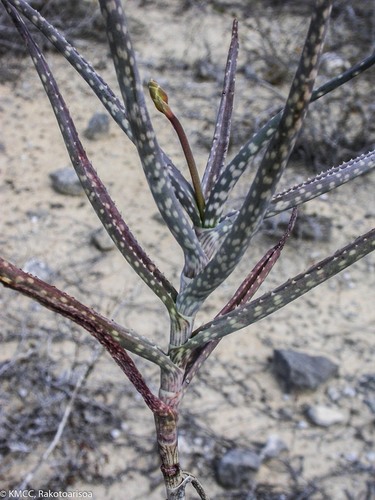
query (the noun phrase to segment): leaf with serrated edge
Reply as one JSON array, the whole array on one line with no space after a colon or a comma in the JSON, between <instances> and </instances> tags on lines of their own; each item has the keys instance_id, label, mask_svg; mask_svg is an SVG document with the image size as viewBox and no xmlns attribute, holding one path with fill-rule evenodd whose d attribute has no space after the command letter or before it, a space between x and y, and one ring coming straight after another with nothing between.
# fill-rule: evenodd
<instances>
[{"instance_id":1,"label":"leaf with serrated edge","mask_svg":"<svg viewBox=\"0 0 375 500\"><path fill-rule=\"evenodd\" d=\"M208 261L192 228L172 189L169 176L164 164L163 159L150 119L147 109L141 80L135 62L135 58L121 2L117 0L100 0L100 4L107 28L109 45L113 58L120 88L128 113L128 117L142 165L152 194L159 210L170 231L183 250L185 258L185 275L194 276L203 266Z\"/></svg>"},{"instance_id":2,"label":"leaf with serrated edge","mask_svg":"<svg viewBox=\"0 0 375 500\"><path fill-rule=\"evenodd\" d=\"M220 312L219 315L221 316L231 311L235 308L249 301L259 288L266 278L279 258L284 246L294 227L297 216L297 209L294 208L291 215L287 228L279 242L266 253L251 272L245 279L237 290L232 298Z\"/></svg>"},{"instance_id":3,"label":"leaf with serrated edge","mask_svg":"<svg viewBox=\"0 0 375 500\"><path fill-rule=\"evenodd\" d=\"M375 166L375 150L358 157L326 171L322 172L315 177L277 194L272 200L265 216L266 217L271 217L292 207L297 206L334 189L348 182L356 177L372 170Z\"/></svg>"},{"instance_id":4,"label":"leaf with serrated edge","mask_svg":"<svg viewBox=\"0 0 375 500\"><path fill-rule=\"evenodd\" d=\"M305 272L300 274L289 280L272 291L251 302L239 307L225 316L221 316L200 327L193 333L193 337L184 345L177 349L174 358L176 364L180 358L186 357L187 353L198 347L221 338L245 327L257 322L275 312L354 263L375 250L375 229L372 229L358 238L352 243L342 248L327 258L312 266Z\"/></svg>"},{"instance_id":5,"label":"leaf with serrated edge","mask_svg":"<svg viewBox=\"0 0 375 500\"><path fill-rule=\"evenodd\" d=\"M100 337L104 331L111 336L115 342L125 349L146 359L170 371L176 370L176 368L168 357L160 348L145 337L139 335L133 331L125 328L99 314L94 310L84 305L74 298L55 287L32 275L23 271L4 259L0 257L0 282L4 285L13 289L36 300L44 306L53 311L63 315L84 328L100 340Z\"/></svg>"},{"instance_id":6,"label":"leaf with serrated edge","mask_svg":"<svg viewBox=\"0 0 375 500\"><path fill-rule=\"evenodd\" d=\"M115 95L109 86L97 72L61 34L56 28L52 25L37 11L24 1L9 0L7 3L12 5L39 29L72 66L82 77L92 89L115 121L126 134L130 140L134 142L134 139L127 116L126 108ZM199 220L199 213L192 194L190 185L164 152L162 152L163 160L168 169L172 185L177 198L192 220L193 224L197 224Z\"/></svg>"},{"instance_id":7,"label":"leaf with serrated edge","mask_svg":"<svg viewBox=\"0 0 375 500\"><path fill-rule=\"evenodd\" d=\"M258 228L262 220L292 151L306 114L317 72L318 63L329 18L332 1L328 0L319 0L313 13L309 29L296 74L293 80L289 96L278 127L271 140L253 182L237 217L222 244L212 259L203 270L191 281L177 298L177 306L180 313L188 316L194 314L198 310L202 303L230 274L236 266L247 248L253 235Z\"/></svg>"},{"instance_id":8,"label":"leaf with serrated edge","mask_svg":"<svg viewBox=\"0 0 375 500\"><path fill-rule=\"evenodd\" d=\"M129 139L134 140L127 117L127 113L125 108L119 99L114 94L109 86L96 71L65 38L62 34L41 15L38 11L34 9L24 0L7 0L6 3L11 5L37 27L82 77L92 89L107 110L125 133L128 135Z\"/></svg>"},{"instance_id":9,"label":"leaf with serrated edge","mask_svg":"<svg viewBox=\"0 0 375 500\"><path fill-rule=\"evenodd\" d=\"M206 226L213 227L222 214L222 210L229 195L239 179L248 167L252 158L259 152L270 139L274 133L281 118L282 110L272 118L245 144L241 148L239 152L230 162L223 171L214 187L206 204L206 216L205 220ZM375 52L340 75L330 80L313 91L310 102L313 102L357 76L374 65L375 61Z\"/></svg>"},{"instance_id":10,"label":"leaf with serrated edge","mask_svg":"<svg viewBox=\"0 0 375 500\"><path fill-rule=\"evenodd\" d=\"M159 365L166 371L177 376L179 370L163 352L156 346L151 344L149 340L139 336L132 332L103 317L91 309L85 306L60 290L17 268L0 257L0 283L12 289L37 301L45 307L68 318L84 328L102 344L120 367L144 400L153 413L166 415L170 412L170 408L151 392L134 362L124 348L129 350Z\"/></svg>"},{"instance_id":11,"label":"leaf with serrated edge","mask_svg":"<svg viewBox=\"0 0 375 500\"><path fill-rule=\"evenodd\" d=\"M55 81L41 52L30 36L26 26L16 12L12 10L11 14L16 26L25 40L36 68L55 113L62 134L73 165L89 200L108 233L122 254L137 273L143 280L165 304L171 314L175 312L174 299L177 293L173 287L157 268L137 242L135 238L121 216L105 187L90 163L80 141L73 122Z\"/></svg>"},{"instance_id":12,"label":"leaf with serrated edge","mask_svg":"<svg viewBox=\"0 0 375 500\"><path fill-rule=\"evenodd\" d=\"M265 254L243 281L233 296L216 317L222 316L232 311L236 308L248 302L254 295L265 280L280 256L284 246L292 231L297 217L297 209L294 208L287 228L280 241ZM202 346L193 351L188 362L184 377L184 384L186 388L203 363L216 347L221 339L217 339Z\"/></svg>"},{"instance_id":13,"label":"leaf with serrated edge","mask_svg":"<svg viewBox=\"0 0 375 500\"><path fill-rule=\"evenodd\" d=\"M375 167L375 151L371 151L347 162L320 173L316 176L275 195L272 199L264 218L270 218L281 212L285 211L293 207L298 206L311 200L316 197L335 189L359 176L369 172ZM229 230L230 226L238 215L238 211L234 211L215 227L211 229L201 230L202 236L199 235L202 245L206 252L206 240L209 240L209 255L212 256L220 245L223 239Z\"/></svg>"},{"instance_id":14,"label":"leaf with serrated edge","mask_svg":"<svg viewBox=\"0 0 375 500\"><path fill-rule=\"evenodd\" d=\"M238 51L238 23L236 19L233 22L231 43L230 45L225 73L222 96L217 117L213 140L207 165L203 176L202 185L205 197L207 197L221 172L223 168L229 144L231 123L235 86L235 75L237 63Z\"/></svg>"}]
</instances>

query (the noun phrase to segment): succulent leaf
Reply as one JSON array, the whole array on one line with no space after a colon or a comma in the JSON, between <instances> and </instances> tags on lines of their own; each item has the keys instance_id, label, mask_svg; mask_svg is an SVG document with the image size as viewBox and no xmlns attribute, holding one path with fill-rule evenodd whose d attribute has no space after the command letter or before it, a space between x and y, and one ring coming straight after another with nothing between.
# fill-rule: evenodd
<instances>
[{"instance_id":1,"label":"succulent leaf","mask_svg":"<svg viewBox=\"0 0 375 500\"><path fill-rule=\"evenodd\" d=\"M145 337L139 335L135 332L125 328L99 314L94 310L84 305L73 297L63 292L55 287L32 275L23 271L4 259L0 258L0 282L5 286L13 289L36 300L47 308L68 318L84 328L102 343L102 337L106 333L122 348L143 357L167 370L173 371L177 369L168 357L160 348Z\"/></svg>"},{"instance_id":2,"label":"succulent leaf","mask_svg":"<svg viewBox=\"0 0 375 500\"><path fill-rule=\"evenodd\" d=\"M193 277L203 266L207 260L196 236L173 190L164 159L156 138L147 109L141 81L136 65L134 53L129 35L126 21L121 2L117 0L100 0L100 6L105 20L109 43L114 62L120 88L128 114L130 125L139 155L152 194L159 210L170 231L183 250L185 259L184 275Z\"/></svg>"},{"instance_id":3,"label":"succulent leaf","mask_svg":"<svg viewBox=\"0 0 375 500\"><path fill-rule=\"evenodd\" d=\"M34 62L35 66L52 106L73 165L89 200L102 223L119 250L132 267L143 280L165 304L171 314L175 312L174 300L177 292L146 254L131 232L87 157L65 103L61 95L56 82L41 51L32 39L27 28L17 12L10 6L10 14L17 28L24 39Z\"/></svg>"},{"instance_id":4,"label":"succulent leaf","mask_svg":"<svg viewBox=\"0 0 375 500\"><path fill-rule=\"evenodd\" d=\"M244 280L233 296L220 312L218 316L221 316L228 313L237 307L248 302L253 296L267 277L280 256L282 250L294 227L297 216L297 209L294 207L287 228L284 234L277 244L269 250L266 253L256 265L254 268Z\"/></svg>"},{"instance_id":5,"label":"succulent leaf","mask_svg":"<svg viewBox=\"0 0 375 500\"><path fill-rule=\"evenodd\" d=\"M279 213L312 200L314 198L331 191L359 176L369 172L375 168L375 151L371 151L340 165L320 173L314 177L276 194L272 199L265 215L266 219L274 216ZM207 233L206 240L209 234L211 244L210 249L210 256L212 256L219 246L228 231L230 226L238 215L238 211L234 211L226 216L215 228L206 230ZM205 240L201 237L201 243L205 249Z\"/></svg>"},{"instance_id":6,"label":"succulent leaf","mask_svg":"<svg viewBox=\"0 0 375 500\"><path fill-rule=\"evenodd\" d=\"M312 16L309 30L296 74L293 80L289 96L277 129L272 138L253 182L238 215L218 251L207 265L189 284L177 298L177 305L180 313L186 315L194 314L199 308L202 303L230 274L238 263L263 219L278 182L285 168L306 114L317 72L319 57L323 44L324 37L329 18L332 2L328 0L318 0L316 8Z\"/></svg>"},{"instance_id":7,"label":"succulent leaf","mask_svg":"<svg viewBox=\"0 0 375 500\"><path fill-rule=\"evenodd\" d=\"M269 142L275 131L280 121L283 110L273 117L257 132L253 136L250 140L243 145L238 153L229 163L222 172L212 190L206 204L205 224L209 227L214 227L217 221L221 216L223 209L231 191L234 187L239 179L249 166L252 158ZM330 80L312 92L311 103L359 75L366 70L372 67L375 62L375 52L336 77Z\"/></svg>"},{"instance_id":8,"label":"succulent leaf","mask_svg":"<svg viewBox=\"0 0 375 500\"><path fill-rule=\"evenodd\" d=\"M236 19L233 22L231 43L229 49L225 73L222 95L216 122L212 144L208 161L204 174L202 183L205 198L207 198L218 177L223 169L229 144L231 123L235 86L235 75L236 71L239 46L238 41L238 23Z\"/></svg>"},{"instance_id":9,"label":"succulent leaf","mask_svg":"<svg viewBox=\"0 0 375 500\"><path fill-rule=\"evenodd\" d=\"M287 228L284 234L278 243L265 254L243 281L233 296L216 317L225 315L242 305L247 303L254 295L265 280L280 256L283 248L293 229L297 215L297 209L294 208ZM192 352L187 363L184 379L185 389L201 366L219 343L220 339L216 339L198 348Z\"/></svg>"},{"instance_id":10,"label":"succulent leaf","mask_svg":"<svg viewBox=\"0 0 375 500\"><path fill-rule=\"evenodd\" d=\"M346 162L341 165L320 173L315 177L275 195L272 200L265 217L271 217L294 206L297 206L334 189L367 172L375 168L375 150Z\"/></svg>"},{"instance_id":11,"label":"succulent leaf","mask_svg":"<svg viewBox=\"0 0 375 500\"><path fill-rule=\"evenodd\" d=\"M266 317L303 295L307 292L375 250L375 229L372 229L358 238L352 243L342 248L327 258L312 266L306 271L289 280L272 291L265 294L261 297L239 307L225 315L218 317L212 321L200 327L194 332L192 337L185 345L180 347L174 359L178 362L178 357L186 357L187 353L198 347L219 339L229 334L252 324Z\"/></svg>"},{"instance_id":12,"label":"succulent leaf","mask_svg":"<svg viewBox=\"0 0 375 500\"><path fill-rule=\"evenodd\" d=\"M25 1L7 0L6 3L11 5L22 14L39 29L89 85L120 128L124 131L130 140L134 141L127 114L125 107L112 91L108 85L96 71L64 37L61 33L42 16L38 11L34 9ZM190 186L164 152L162 152L163 159L170 175L173 188L177 198L192 220L193 224L198 224L200 220L199 212L194 199L194 193L187 187Z\"/></svg>"},{"instance_id":13,"label":"succulent leaf","mask_svg":"<svg viewBox=\"0 0 375 500\"><path fill-rule=\"evenodd\" d=\"M32 8L30 4L25 1L10 0L6 0L6 4L11 5L37 27L82 77L92 89L115 121L128 136L132 141L133 138L126 111L121 101L117 98L108 85L91 65L91 64L80 55L76 48L72 46L58 30L52 25L36 10Z\"/></svg>"}]
</instances>

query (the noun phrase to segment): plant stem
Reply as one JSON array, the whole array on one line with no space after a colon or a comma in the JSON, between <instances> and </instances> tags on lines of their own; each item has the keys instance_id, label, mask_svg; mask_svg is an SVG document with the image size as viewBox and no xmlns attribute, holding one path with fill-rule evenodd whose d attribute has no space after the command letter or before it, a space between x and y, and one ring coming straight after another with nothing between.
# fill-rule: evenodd
<instances>
[{"instance_id":1,"label":"plant stem","mask_svg":"<svg viewBox=\"0 0 375 500\"><path fill-rule=\"evenodd\" d=\"M182 377L171 377L166 371L162 369L159 396L162 402L172 410L167 413L154 413L156 431L159 454L161 461L161 468L167 492L168 499L174 500L178 498L185 498L174 496L171 492L178 491L179 487L183 481L182 471L179 462L177 425L178 419L178 408L181 398L181 389Z\"/></svg>"},{"instance_id":2,"label":"plant stem","mask_svg":"<svg viewBox=\"0 0 375 500\"><path fill-rule=\"evenodd\" d=\"M176 132L179 138L187 163L190 173L192 181L196 199L197 204L202 224L204 219L205 203L204 197L199 176L194 157L189 143L185 132L179 120L173 113L171 116L167 116Z\"/></svg>"}]
</instances>

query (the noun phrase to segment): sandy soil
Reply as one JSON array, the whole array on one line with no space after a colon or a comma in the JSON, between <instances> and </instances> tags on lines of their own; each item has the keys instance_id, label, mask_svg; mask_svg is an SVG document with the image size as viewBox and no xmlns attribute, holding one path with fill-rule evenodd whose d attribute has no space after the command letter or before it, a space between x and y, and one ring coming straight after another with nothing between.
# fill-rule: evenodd
<instances>
[{"instance_id":1,"label":"sandy soil","mask_svg":"<svg viewBox=\"0 0 375 500\"><path fill-rule=\"evenodd\" d=\"M195 381L182 406L182 459L201 479L213 498L247 498L245 493L225 490L215 482L214 462L229 446L255 447L276 433L289 448L280 456L263 464L253 479L259 484L265 483L286 494L314 484L318 491L302 498L349 498L363 498L375 468L374 417L360 389L361 376L374 373L375 350L373 292L375 283L374 256L369 256L311 293L259 323L224 340ZM32 258L41 259L53 272L49 281L127 326L167 346L167 319L158 302L116 252L101 253L90 244L90 233L99 227L98 220L84 197L68 197L52 191L49 172L70 164L51 110L29 59L19 61L22 69L15 81L0 84L0 139L4 148L0 150L1 254L21 267ZM225 63L232 13L191 9L177 16L174 8L157 9L152 3L141 8L134 0L127 6L143 79L155 78L166 88L194 146L198 165L203 165L208 154L203 140L211 135L220 89L221 76L201 82L194 75L197 62L210 56L213 68L221 68ZM164 496L153 441L152 417L134 392L124 387L120 372L107 355L102 355L91 376L89 387L111 384L123 418L122 426L91 456L98 457L96 466L102 475L117 479L101 484L91 478L74 480L69 489L93 491L95 498L160 499ZM88 154L139 241L169 278L177 283L182 261L180 251L159 219L133 147L112 122L109 136L95 141L84 141ZM291 239L280 260L264 287L264 292L368 230L374 222L373 175L365 176L308 205L305 212L326 215L332 219L331 241L322 242ZM18 354L19 344L12 336L21 328L13 319L18 316L23 326L44 331L51 325L66 334L66 340L49 344L49 352L65 351L66 364L73 357L75 335L82 339L86 334L8 290L0 289L0 336L7 340L0 355L2 362ZM339 364L339 376L312 393L285 394L273 375L269 361L274 348L289 348L326 356ZM49 60L81 133L94 112L102 110L100 104L60 56L50 53ZM216 313L244 274L275 240L260 232L253 247L231 279L212 296L198 320L203 321ZM258 88L241 73L237 81L236 124L243 132L249 113L268 112L267 88ZM49 444L47 440L31 453L11 453L3 481L5 487L17 485ZM327 429L312 425L305 416L305 406L324 403L343 412L346 420ZM179 145L166 120L152 111L160 144L184 171L185 167ZM116 86L106 47L80 41L80 47L111 85ZM242 21L240 66L246 63L246 47L260 42L249 21ZM47 484L57 458L52 457L33 478L33 489ZM310 174L302 164L292 164L287 174L287 181L294 184ZM154 390L159 380L155 369L141 362ZM138 439L145 455L131 446ZM237 201L244 192L245 184L236 191ZM339 395L335 402L328 396L333 390ZM286 88L281 85L276 90L285 96ZM83 360L89 353L82 347L81 354ZM4 401L4 412L12 402ZM56 371L65 370L64 362Z\"/></svg>"}]
</instances>

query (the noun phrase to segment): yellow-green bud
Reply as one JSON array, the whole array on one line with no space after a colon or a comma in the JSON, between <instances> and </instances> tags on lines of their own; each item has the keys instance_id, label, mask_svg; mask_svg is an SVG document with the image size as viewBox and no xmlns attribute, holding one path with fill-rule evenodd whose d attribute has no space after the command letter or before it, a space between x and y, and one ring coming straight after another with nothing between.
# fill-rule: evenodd
<instances>
[{"instance_id":1,"label":"yellow-green bud","mask_svg":"<svg viewBox=\"0 0 375 500\"><path fill-rule=\"evenodd\" d=\"M168 104L168 96L166 93L155 80L150 80L148 86L151 98L154 103L156 108L162 113L169 117L173 114Z\"/></svg>"}]
</instances>

